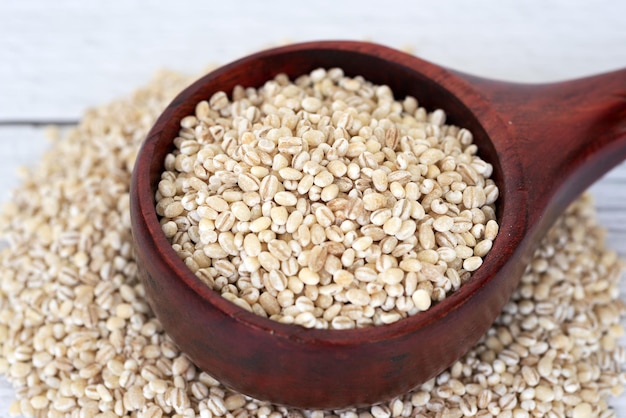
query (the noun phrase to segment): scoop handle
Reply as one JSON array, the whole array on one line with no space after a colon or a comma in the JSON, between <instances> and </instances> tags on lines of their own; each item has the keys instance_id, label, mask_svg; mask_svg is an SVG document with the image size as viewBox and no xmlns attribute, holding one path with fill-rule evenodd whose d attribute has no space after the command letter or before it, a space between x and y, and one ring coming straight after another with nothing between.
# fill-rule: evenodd
<instances>
[{"instance_id":1,"label":"scoop handle","mask_svg":"<svg viewBox=\"0 0 626 418\"><path fill-rule=\"evenodd\" d=\"M466 80L491 103L509 130L508 138L490 138L494 141L507 141L512 143L504 144L504 149L516 150L520 158L528 197L528 224L541 230L550 225L556 218L580 193L626 158L626 68L616 71L575 80L546 84L523 84L494 81L459 73L456 74Z\"/></svg>"}]
</instances>

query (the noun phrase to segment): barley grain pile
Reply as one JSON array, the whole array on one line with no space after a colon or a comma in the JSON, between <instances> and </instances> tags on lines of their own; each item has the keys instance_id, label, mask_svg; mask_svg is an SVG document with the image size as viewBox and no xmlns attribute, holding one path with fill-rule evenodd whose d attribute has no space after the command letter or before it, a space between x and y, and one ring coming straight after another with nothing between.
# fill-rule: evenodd
<instances>
[{"instance_id":1,"label":"barley grain pile","mask_svg":"<svg viewBox=\"0 0 626 418\"><path fill-rule=\"evenodd\" d=\"M9 412L14 415L64 417L166 416L185 417L314 417L335 416L344 418L431 417L614 417L606 400L622 391L626 350L617 342L623 331L620 322L625 307L618 297L618 281L623 264L604 244L604 230L597 225L591 199L583 196L563 215L542 243L515 294L489 332L474 348L447 371L411 392L383 404L357 410L327 411L292 410L247 398L228 389L190 363L165 334L143 298L143 288L137 281L130 240L128 197L130 173L138 147L153 121L174 94L191 81L174 73L163 73L127 98L87 111L77 128L53 141L49 152L25 177L1 215L1 236L8 244L0 255L0 372L15 386L16 398Z\"/></svg>"},{"instance_id":2,"label":"barley grain pile","mask_svg":"<svg viewBox=\"0 0 626 418\"><path fill-rule=\"evenodd\" d=\"M257 89L236 86L230 98L223 90L196 104L194 114L183 117L173 152L167 155L156 195L156 208L163 230L180 258L204 283L244 309L277 321L312 328L344 329L388 324L426 310L459 288L482 263L498 232L494 206L500 192L491 177L493 166L479 157L470 130L447 123L444 109L428 111L412 95L397 101L389 86L375 84L360 76L348 77L341 68L320 68L291 80L281 73Z\"/></svg>"}]
</instances>

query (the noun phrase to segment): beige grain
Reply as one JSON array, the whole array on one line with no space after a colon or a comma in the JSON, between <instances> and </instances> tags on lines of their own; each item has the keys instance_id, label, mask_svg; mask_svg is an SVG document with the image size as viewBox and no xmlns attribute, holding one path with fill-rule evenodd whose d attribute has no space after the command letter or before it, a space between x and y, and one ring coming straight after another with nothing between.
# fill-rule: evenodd
<instances>
[{"instance_id":1,"label":"beige grain","mask_svg":"<svg viewBox=\"0 0 626 418\"><path fill-rule=\"evenodd\" d=\"M11 415L101 417L129 416L152 417L178 416L337 417L421 417L497 416L519 418L537 416L585 418L615 416L607 399L621 390L626 355L621 343L608 341L624 334L620 322L625 309L616 292L623 263L603 242L604 231L597 226L589 198L582 198L565 213L542 242L512 298L485 336L451 367L414 390L374 407L333 411L302 411L257 401L234 392L200 370L184 357L164 332L145 301L132 256L127 193L134 156L158 112L190 80L170 74L161 74L152 84L126 99L93 109L74 130L52 143L50 153L32 170L3 212L0 228L8 243L0 257L3 273L0 291L0 369L15 386L18 398L8 408ZM365 263L351 248L339 257L342 265L353 268L354 276L348 286L367 287L371 302L386 306L375 260ZM435 266L405 264L413 255L402 258L397 266L407 272L404 285L412 296L431 290L442 273ZM322 317L336 329L353 328L371 311L365 307L350 311L337 302L329 304ZM226 95L216 95L196 107L196 118L184 121L189 126L220 116L229 109ZM259 193L248 194L232 192L221 196L231 206L240 198L257 217L264 216ZM284 305L310 306L291 289L306 291L295 282L279 294ZM256 304L273 316L283 309L269 292L260 292ZM495 238L497 230L488 213L483 213L484 237L476 236L477 243ZM319 287L319 297L342 294L344 287L332 281ZM464 130L446 132L450 140L471 144L471 134ZM356 220L341 219L340 229L347 234L362 227ZM388 312L369 322L382 324L400 318L397 312ZM106 324L112 316L124 320L127 326L109 331ZM219 141L226 136L223 129L210 128L207 134ZM191 221L171 220L181 232L190 228ZM416 119L425 122L427 114L414 102ZM280 233L268 228L266 233L277 235L259 242L259 251ZM82 370L95 361L100 367L91 368L89 379L80 376ZM48 213L45 209L51 200L58 200L57 213ZM294 233L308 214L294 215ZM397 133L386 136L393 147L400 146ZM314 134L310 142L321 144L326 134ZM310 78L323 79L327 71L315 71ZM542 358L549 359L540 367L549 380L541 376L537 369ZM89 231L89 243L75 231ZM100 140L100 130L111 133L104 142ZM408 195L410 182L400 179ZM17 363L15 378L7 372ZM397 306L408 306L398 295ZM359 321L346 316L362 313ZM477 212L467 219L482 220ZM175 161L171 160L165 165L174 170ZM246 229L244 236L258 236ZM442 259L446 251L435 250ZM75 209L90 216L77 216ZM245 243L243 236L232 242ZM379 131L385 141L386 129Z\"/></svg>"},{"instance_id":2,"label":"beige grain","mask_svg":"<svg viewBox=\"0 0 626 418\"><path fill-rule=\"evenodd\" d=\"M442 109L429 114L411 96L396 102L388 86L374 86L361 77L347 78L340 69L330 69L303 76L292 82L283 74L258 89L235 88L231 99L224 93L215 94L211 100L200 102L194 115L183 118L175 152L168 155L157 195L157 212L163 217L163 230L190 269L223 294L234 292L229 298L237 302L236 285L224 286L208 278L205 271L212 255L219 259L215 269L224 276L231 275L242 265L245 273L234 280L248 282L247 275L257 268L289 268L290 275L299 277L300 268L308 268L328 281L329 275L348 287L356 285L347 274L335 274L344 268L353 275L358 267L384 253L396 257L395 267L404 258L415 255L420 262L440 263L443 270L458 269L452 284L441 280L433 282L432 297L439 301L462 284L463 264L469 257L485 257L497 232L493 225L489 227L489 236L485 236L486 222L493 217L493 205L498 195L496 184L487 178L492 172L491 166L478 158L469 131L445 124L446 116ZM316 263L317 255L311 255L311 248L324 248L329 257ZM380 284L395 286L398 280L382 275ZM470 269L477 268L478 262L474 258L465 264ZM396 299L392 295L384 309L392 309ZM259 244L245 236L250 232L258 235ZM400 299L404 316L412 310ZM305 281L316 282L306 270L303 276ZM242 252L249 256L233 264ZM438 255L441 247L453 250ZM301 117L307 118L307 124L301 126ZM205 141L209 133L215 141ZM466 210L471 216L458 216ZM386 322L396 315L385 315ZM296 115L298 108L306 113Z\"/></svg>"}]
</instances>

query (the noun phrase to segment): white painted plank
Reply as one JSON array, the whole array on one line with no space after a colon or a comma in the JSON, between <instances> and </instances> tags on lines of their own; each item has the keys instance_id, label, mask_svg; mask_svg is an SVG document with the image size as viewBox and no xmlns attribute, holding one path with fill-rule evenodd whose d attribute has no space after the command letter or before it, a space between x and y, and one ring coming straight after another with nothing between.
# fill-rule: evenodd
<instances>
[{"instance_id":1,"label":"white painted plank","mask_svg":"<svg viewBox=\"0 0 626 418\"><path fill-rule=\"evenodd\" d=\"M0 378L0 418L6 418L10 417L9 412L8 414L9 407L11 403L14 399L14 392L12 388L9 384L4 378Z\"/></svg>"},{"instance_id":2,"label":"white painted plank","mask_svg":"<svg viewBox=\"0 0 626 418\"><path fill-rule=\"evenodd\" d=\"M48 147L48 142L44 133L44 128L28 126L21 127L4 127L0 126L0 155L3 162L0 166L0 204L8 201L11 197L12 191L16 189L20 183L20 175L18 175L22 167L29 167L36 163Z\"/></svg>"},{"instance_id":3,"label":"white painted plank","mask_svg":"<svg viewBox=\"0 0 626 418\"><path fill-rule=\"evenodd\" d=\"M316 39L371 39L396 47L412 45L421 57L443 65L480 75L513 80L545 81L585 75L626 66L625 2L617 0L584 1L530 0L522 2L486 0L416 1L388 0L384 2L319 0L311 7L296 7L291 0L259 1L211 1L187 0L168 2L110 0L105 2L27 0L0 2L0 120L51 119L77 119L85 108L124 93L150 76L156 68L164 67L193 72L200 71L208 62L225 62L262 47L289 39L296 41Z\"/></svg>"}]
</instances>

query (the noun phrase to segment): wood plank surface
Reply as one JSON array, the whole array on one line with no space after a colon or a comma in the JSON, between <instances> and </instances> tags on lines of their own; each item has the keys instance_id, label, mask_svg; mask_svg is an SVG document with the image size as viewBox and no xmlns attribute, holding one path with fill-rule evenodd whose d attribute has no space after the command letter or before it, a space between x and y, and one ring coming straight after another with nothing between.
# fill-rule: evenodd
<instances>
[{"instance_id":1,"label":"wood plank surface","mask_svg":"<svg viewBox=\"0 0 626 418\"><path fill-rule=\"evenodd\" d=\"M127 1L87 2L76 0L0 1L0 186L0 203L10 199L10 191L19 185L16 167L35 164L47 146L43 125L52 122L71 123L79 119L85 109L125 94L147 81L157 69L164 67L196 74L208 64L226 62L257 49L284 42L320 39L368 39L399 48L409 47L422 58L453 68L482 76L516 81L545 82L576 77L626 67L626 2L615 0L556 0L515 2L490 0L416 1L388 0L382 2L321 0L301 4L287 0L264 2L251 0L222 2L187 0L173 2ZM626 166L624 162L591 188L596 200L600 220L608 230L608 242L622 257L626 257ZM13 396L12 389L0 377L0 417L8 417L8 407ZM619 417L626 417L626 394L612 400ZM622 294L626 296L626 283L623 279Z\"/></svg>"}]
</instances>

